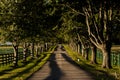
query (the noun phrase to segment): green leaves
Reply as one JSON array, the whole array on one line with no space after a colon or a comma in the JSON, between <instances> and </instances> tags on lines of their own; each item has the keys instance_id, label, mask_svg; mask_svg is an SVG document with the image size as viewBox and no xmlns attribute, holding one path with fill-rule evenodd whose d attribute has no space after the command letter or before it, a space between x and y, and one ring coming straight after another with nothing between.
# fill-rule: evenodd
<instances>
[{"instance_id":1,"label":"green leaves","mask_svg":"<svg viewBox=\"0 0 120 80\"><path fill-rule=\"evenodd\" d=\"M55 39L56 38L62 38L68 40L65 38L76 36L76 33L78 33L84 36L88 34L85 20L85 16L83 12L83 7L88 8L89 8L88 12L90 12L90 6L92 11L92 16L89 17L89 22L92 29L90 30L94 33L96 33L95 28L93 30L94 21L96 24L96 26L98 26L100 32L102 32L101 25L102 27L99 17L99 13L100 1L96 1L92 0L91 1L89 5L86 5L89 3L85 0L86 1L82 0L81 1L77 0L72 1L68 0L28 0L8 0L1 0L0 3L0 25L4 31L11 33L11 35L17 35L21 36L22 40L24 38L33 37L33 38L37 37L47 39L49 36ZM116 20L118 20L119 22L119 17L117 15ZM116 14L115 12L112 14ZM112 2L108 2L111 3L112 5ZM87 13L90 15L91 15L91 14ZM115 7L115 4L114 5ZM64 36L66 37L63 37Z\"/></svg>"}]
</instances>

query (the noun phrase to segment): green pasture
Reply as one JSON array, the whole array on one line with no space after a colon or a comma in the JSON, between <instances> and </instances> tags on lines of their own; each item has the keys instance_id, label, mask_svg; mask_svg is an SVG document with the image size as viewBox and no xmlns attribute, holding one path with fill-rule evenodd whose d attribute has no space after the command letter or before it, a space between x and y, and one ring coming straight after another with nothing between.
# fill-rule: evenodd
<instances>
[{"instance_id":1,"label":"green pasture","mask_svg":"<svg viewBox=\"0 0 120 80\"><path fill-rule=\"evenodd\" d=\"M27 80L31 75L42 67L46 62L49 58L51 54L54 50L56 46L51 46L53 47L49 47L51 48L46 52L41 53L40 57L39 58L31 59L29 56L26 63L22 63L20 60L18 64L19 66L15 68L9 65L10 66L4 66L6 67L0 66L0 80Z\"/></svg>"},{"instance_id":2,"label":"green pasture","mask_svg":"<svg viewBox=\"0 0 120 80\"><path fill-rule=\"evenodd\" d=\"M0 46L0 54L2 54L13 53L14 51L12 46ZM19 52L22 52L23 51L22 47L19 47Z\"/></svg>"}]
</instances>

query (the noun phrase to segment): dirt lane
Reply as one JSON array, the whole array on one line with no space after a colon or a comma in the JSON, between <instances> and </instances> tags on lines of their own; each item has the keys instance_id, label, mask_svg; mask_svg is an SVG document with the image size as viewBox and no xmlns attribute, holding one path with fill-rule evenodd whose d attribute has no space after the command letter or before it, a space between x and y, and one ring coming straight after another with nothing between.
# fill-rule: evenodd
<instances>
[{"instance_id":1,"label":"dirt lane","mask_svg":"<svg viewBox=\"0 0 120 80\"><path fill-rule=\"evenodd\" d=\"M91 76L90 74L85 71L81 69L77 66L75 64L72 59L68 57L66 52L61 49L62 48L60 44L55 52L54 50L54 54L53 52L52 55L48 62L38 71L31 76L28 80L94 80Z\"/></svg>"}]
</instances>

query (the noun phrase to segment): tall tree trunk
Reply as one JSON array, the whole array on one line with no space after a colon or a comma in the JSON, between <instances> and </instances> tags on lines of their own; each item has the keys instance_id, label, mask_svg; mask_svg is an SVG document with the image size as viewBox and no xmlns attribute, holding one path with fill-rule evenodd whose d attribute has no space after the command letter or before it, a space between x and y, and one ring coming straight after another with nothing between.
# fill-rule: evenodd
<instances>
[{"instance_id":1,"label":"tall tree trunk","mask_svg":"<svg viewBox=\"0 0 120 80\"><path fill-rule=\"evenodd\" d=\"M40 44L38 42L35 47L36 57L38 58L40 50Z\"/></svg>"},{"instance_id":2,"label":"tall tree trunk","mask_svg":"<svg viewBox=\"0 0 120 80\"><path fill-rule=\"evenodd\" d=\"M102 67L105 68L112 68L111 63L111 58L110 54L111 52L109 51L112 49L105 44L104 45L102 49L101 48L103 55L103 60Z\"/></svg>"},{"instance_id":3,"label":"tall tree trunk","mask_svg":"<svg viewBox=\"0 0 120 80\"><path fill-rule=\"evenodd\" d=\"M81 45L77 44L77 53L80 53L80 46Z\"/></svg>"},{"instance_id":4,"label":"tall tree trunk","mask_svg":"<svg viewBox=\"0 0 120 80\"><path fill-rule=\"evenodd\" d=\"M29 44L25 42L24 41L23 48L23 61L26 62L27 55Z\"/></svg>"},{"instance_id":5,"label":"tall tree trunk","mask_svg":"<svg viewBox=\"0 0 120 80\"><path fill-rule=\"evenodd\" d=\"M26 62L26 53L27 55L26 48L26 43L24 43L23 48L23 61Z\"/></svg>"},{"instance_id":6,"label":"tall tree trunk","mask_svg":"<svg viewBox=\"0 0 120 80\"><path fill-rule=\"evenodd\" d=\"M43 53L44 51L44 46L45 45L41 44L40 49L40 53Z\"/></svg>"},{"instance_id":7,"label":"tall tree trunk","mask_svg":"<svg viewBox=\"0 0 120 80\"><path fill-rule=\"evenodd\" d=\"M89 48L86 48L85 51L85 60L88 60Z\"/></svg>"},{"instance_id":8,"label":"tall tree trunk","mask_svg":"<svg viewBox=\"0 0 120 80\"><path fill-rule=\"evenodd\" d=\"M83 45L82 46L82 51L81 49L82 55L84 58L85 56L85 49Z\"/></svg>"},{"instance_id":9,"label":"tall tree trunk","mask_svg":"<svg viewBox=\"0 0 120 80\"><path fill-rule=\"evenodd\" d=\"M13 64L14 62L14 67L17 67L18 65L18 45L13 45L14 53L14 59Z\"/></svg>"},{"instance_id":10,"label":"tall tree trunk","mask_svg":"<svg viewBox=\"0 0 120 80\"><path fill-rule=\"evenodd\" d=\"M79 44L80 49L79 47L80 51L79 51L81 55L82 53L82 45L80 41Z\"/></svg>"},{"instance_id":11,"label":"tall tree trunk","mask_svg":"<svg viewBox=\"0 0 120 80\"><path fill-rule=\"evenodd\" d=\"M98 12L99 16L98 17L93 15L97 14L96 13L96 11L92 8L95 7L91 4L94 4L90 1L86 2L88 3L88 7L83 7L83 10L85 14L86 18L86 23L89 36L91 42L98 48L102 51L103 55L103 60L102 67L107 68L111 68L111 60L110 55L111 51L110 53L111 47L111 42L110 38L111 40L112 27L113 27L111 23L112 19L112 13L113 11L112 6L109 5L110 2L108 1L107 3L106 0L105 1L101 1L101 3L100 3ZM94 24L91 24L92 23ZM99 23L101 24L98 24Z\"/></svg>"},{"instance_id":12,"label":"tall tree trunk","mask_svg":"<svg viewBox=\"0 0 120 80\"><path fill-rule=\"evenodd\" d=\"M76 46L74 42L74 40L72 44L74 45L72 45L73 47L73 51L76 51Z\"/></svg>"},{"instance_id":13,"label":"tall tree trunk","mask_svg":"<svg viewBox=\"0 0 120 80\"><path fill-rule=\"evenodd\" d=\"M48 43L45 43L45 51L49 50L48 49Z\"/></svg>"},{"instance_id":14,"label":"tall tree trunk","mask_svg":"<svg viewBox=\"0 0 120 80\"><path fill-rule=\"evenodd\" d=\"M91 46L91 64L96 64L97 63L96 56L97 50L96 46L92 45Z\"/></svg>"},{"instance_id":15,"label":"tall tree trunk","mask_svg":"<svg viewBox=\"0 0 120 80\"><path fill-rule=\"evenodd\" d=\"M31 53L31 58L34 58L34 42L32 42L30 46L31 46L31 51L30 49Z\"/></svg>"},{"instance_id":16,"label":"tall tree trunk","mask_svg":"<svg viewBox=\"0 0 120 80\"><path fill-rule=\"evenodd\" d=\"M73 51L76 51L76 46L74 45L76 45L73 40L72 38L70 41L70 46Z\"/></svg>"}]
</instances>

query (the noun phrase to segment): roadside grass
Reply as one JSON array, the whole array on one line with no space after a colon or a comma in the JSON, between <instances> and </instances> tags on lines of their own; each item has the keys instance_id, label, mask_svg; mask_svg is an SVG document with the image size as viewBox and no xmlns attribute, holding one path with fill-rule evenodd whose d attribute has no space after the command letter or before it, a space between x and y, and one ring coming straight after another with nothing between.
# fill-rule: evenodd
<instances>
[{"instance_id":1,"label":"roadside grass","mask_svg":"<svg viewBox=\"0 0 120 80\"><path fill-rule=\"evenodd\" d=\"M78 53L71 50L68 45L64 45L64 47L68 54L77 64L80 68L86 71L91 74L94 78L96 80L120 80L120 74L119 76L120 72L120 67L113 66L113 68L111 69L107 69L101 68L101 63L100 62L97 64L90 64L90 61L86 61L81 55L82 54L78 54ZM78 60L79 58L79 62Z\"/></svg>"},{"instance_id":2,"label":"roadside grass","mask_svg":"<svg viewBox=\"0 0 120 80\"><path fill-rule=\"evenodd\" d=\"M29 57L26 63L22 63L22 61L19 61L19 66L15 68L9 65L10 66L7 66L3 67L5 66L0 66L0 80L27 80L32 74L38 70L46 63L49 58L55 47L55 46L51 48L50 48L48 52L45 52L41 54L39 58L32 59Z\"/></svg>"}]
</instances>

